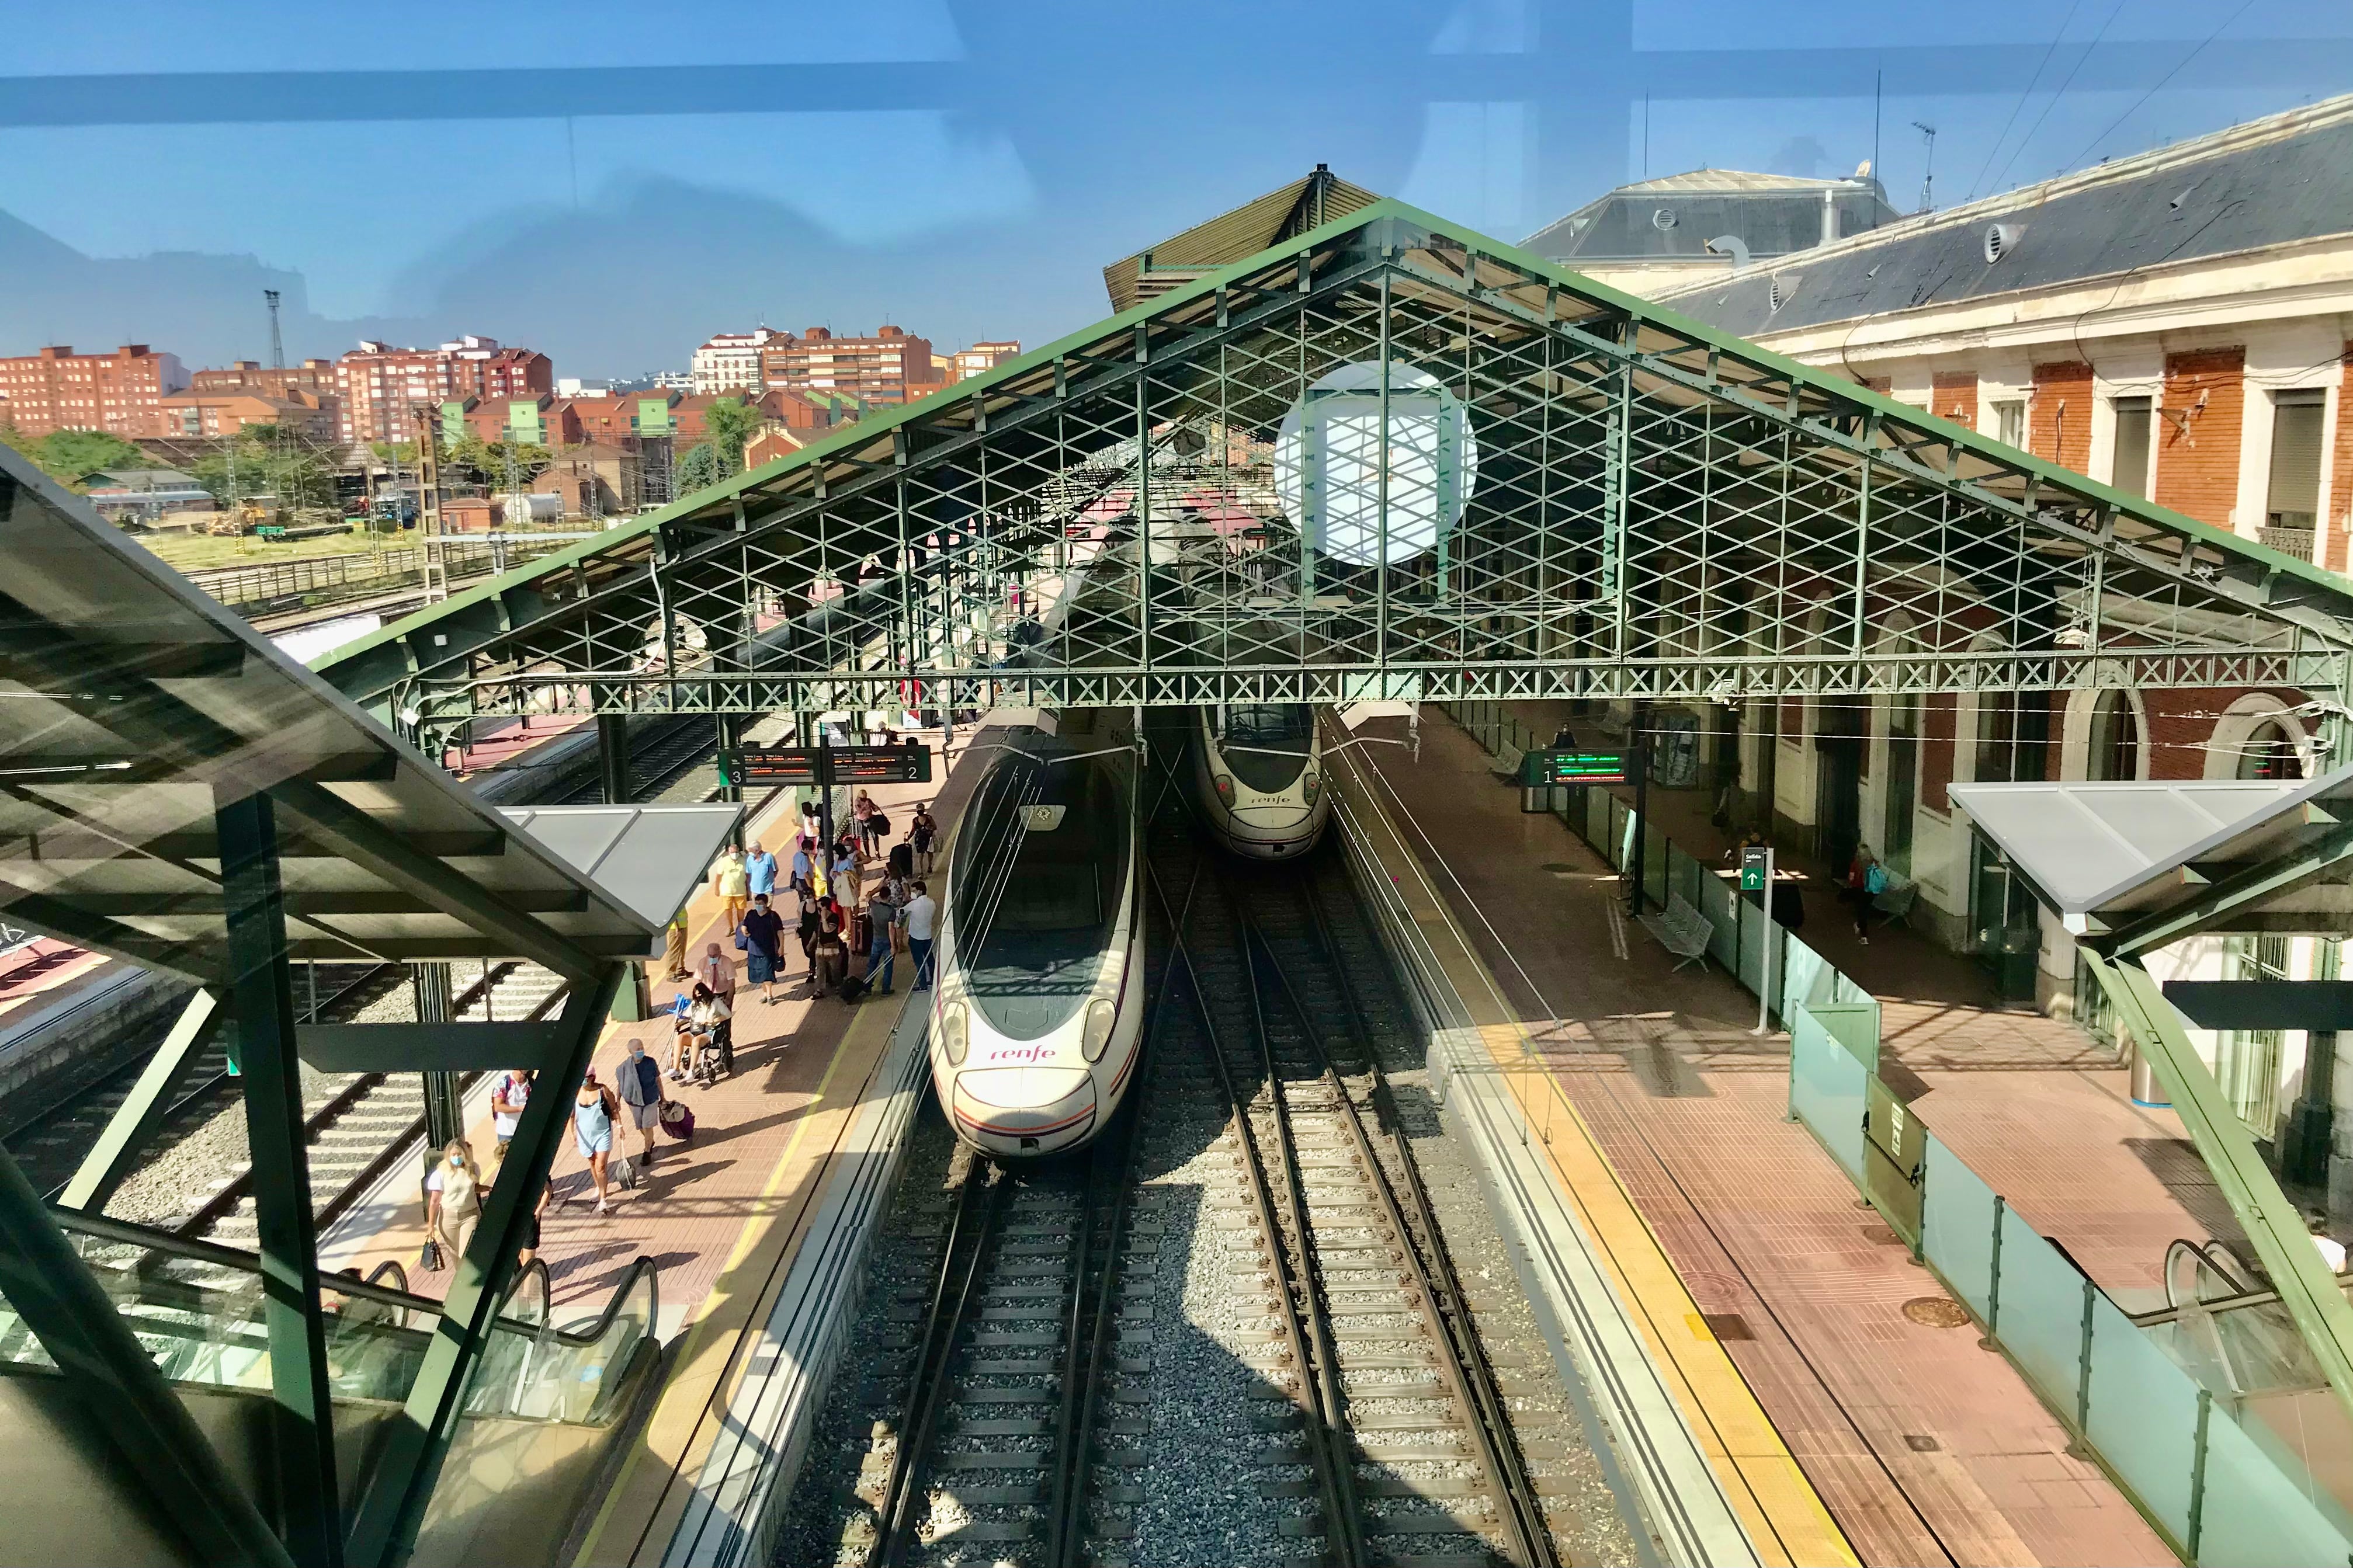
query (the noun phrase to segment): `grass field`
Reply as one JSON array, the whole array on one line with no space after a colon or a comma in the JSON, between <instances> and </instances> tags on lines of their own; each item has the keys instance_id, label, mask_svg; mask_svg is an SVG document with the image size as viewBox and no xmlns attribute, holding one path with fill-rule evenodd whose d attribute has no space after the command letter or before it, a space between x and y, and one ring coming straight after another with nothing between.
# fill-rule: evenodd
<instances>
[{"instance_id":1,"label":"grass field","mask_svg":"<svg viewBox=\"0 0 2353 1568\"><path fill-rule=\"evenodd\" d=\"M375 545L398 546L416 542L415 531L396 535L348 532L287 542L270 542L254 536L217 537L195 533L151 533L132 535L134 541L181 572L228 566L256 565L314 557L362 552Z\"/></svg>"}]
</instances>

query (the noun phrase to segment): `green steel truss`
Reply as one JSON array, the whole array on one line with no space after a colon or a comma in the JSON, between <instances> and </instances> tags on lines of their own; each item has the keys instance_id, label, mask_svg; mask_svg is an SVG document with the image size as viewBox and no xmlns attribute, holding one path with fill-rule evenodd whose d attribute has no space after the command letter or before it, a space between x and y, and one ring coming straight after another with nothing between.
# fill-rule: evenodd
<instances>
[{"instance_id":1,"label":"green steel truss","mask_svg":"<svg viewBox=\"0 0 2353 1568\"><path fill-rule=\"evenodd\" d=\"M2346 689L2353 598L2333 575L2058 468L1826 373L1810 370L1388 200L1025 357L448 601L321 661L326 678L429 742L475 717L518 712L762 712L952 700L957 707L1583 696L1682 699L2137 685ZM1331 474L1301 458L1286 484L1282 426L1324 377L1347 365L1375 366L1377 460ZM1433 469L1389 401L1432 384L1458 401L1477 451ZM1378 542L1355 563L1303 544L1298 513L1358 520ZM1458 523L1419 553L1390 547L1443 521L1465 490ZM1321 512L1298 501L1303 482L1321 484Z\"/></svg>"}]
</instances>

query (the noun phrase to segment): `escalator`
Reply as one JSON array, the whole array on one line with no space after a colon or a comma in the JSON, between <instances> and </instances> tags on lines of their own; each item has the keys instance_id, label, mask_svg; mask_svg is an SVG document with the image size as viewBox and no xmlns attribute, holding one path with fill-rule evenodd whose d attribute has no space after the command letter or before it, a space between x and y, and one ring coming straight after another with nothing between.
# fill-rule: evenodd
<instances>
[{"instance_id":1,"label":"escalator","mask_svg":"<svg viewBox=\"0 0 2353 1568\"><path fill-rule=\"evenodd\" d=\"M468 1386L462 1415L410 1560L414 1564L552 1562L594 1500L590 1493L658 1370L656 1267L640 1257L593 1319L558 1323L545 1264L534 1261L510 1288ZM229 1472L268 1518L279 1513L270 1461L274 1412L260 1258L254 1255L62 1211L52 1212ZM138 1485L127 1482L106 1429L107 1413L88 1408L16 1314L0 1305L0 1429L9 1433L13 1456L0 1486L12 1528L0 1537L0 1565L90 1562L175 1564L190 1561L183 1537ZM334 1445L347 1518L423 1365L441 1303L406 1291L397 1264L385 1263L364 1280L354 1272L327 1278L326 1362L334 1396Z\"/></svg>"}]
</instances>

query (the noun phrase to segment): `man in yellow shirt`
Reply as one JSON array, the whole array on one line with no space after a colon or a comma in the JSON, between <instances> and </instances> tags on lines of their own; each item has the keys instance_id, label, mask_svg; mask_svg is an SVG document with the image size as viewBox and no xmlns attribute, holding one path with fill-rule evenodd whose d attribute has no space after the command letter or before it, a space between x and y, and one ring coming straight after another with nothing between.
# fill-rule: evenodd
<instances>
[{"instance_id":1,"label":"man in yellow shirt","mask_svg":"<svg viewBox=\"0 0 2353 1568\"><path fill-rule=\"evenodd\" d=\"M711 872L712 892L723 902L729 936L733 936L748 906L748 875L743 853L731 847L721 854Z\"/></svg>"}]
</instances>

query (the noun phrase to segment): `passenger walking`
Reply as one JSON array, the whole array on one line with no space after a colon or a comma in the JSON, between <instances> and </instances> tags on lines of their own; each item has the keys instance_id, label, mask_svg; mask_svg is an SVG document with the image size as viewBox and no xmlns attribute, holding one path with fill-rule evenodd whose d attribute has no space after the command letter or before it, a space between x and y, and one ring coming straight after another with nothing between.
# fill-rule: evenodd
<instances>
[{"instance_id":1,"label":"passenger walking","mask_svg":"<svg viewBox=\"0 0 2353 1568\"><path fill-rule=\"evenodd\" d=\"M733 961L725 955L717 942L707 944L705 954L693 979L732 1005L738 983ZM754 898L755 907L765 900L765 894Z\"/></svg>"},{"instance_id":2,"label":"passenger walking","mask_svg":"<svg viewBox=\"0 0 2353 1568\"><path fill-rule=\"evenodd\" d=\"M866 907L870 933L866 960L865 977L869 988L886 995L892 994L895 958L895 950L892 935L898 925L899 910L886 895L884 889L878 887Z\"/></svg>"},{"instance_id":3,"label":"passenger walking","mask_svg":"<svg viewBox=\"0 0 2353 1568\"><path fill-rule=\"evenodd\" d=\"M747 981L761 987L761 1001L772 1005L776 1000L774 991L784 929L782 918L771 908L769 897L764 893L754 895L753 907L744 917L742 932L745 942ZM730 965L729 989L724 999L733 1006L733 973Z\"/></svg>"},{"instance_id":4,"label":"passenger walking","mask_svg":"<svg viewBox=\"0 0 2353 1568\"><path fill-rule=\"evenodd\" d=\"M821 931L821 901L812 897L803 900L797 925L797 938L805 957L805 975L813 984L816 977L818 947Z\"/></svg>"},{"instance_id":5,"label":"passenger walking","mask_svg":"<svg viewBox=\"0 0 2353 1568\"><path fill-rule=\"evenodd\" d=\"M918 804L910 825L909 845L915 860L913 869L926 875L934 869L933 858L938 826L930 814L927 804Z\"/></svg>"},{"instance_id":6,"label":"passenger walking","mask_svg":"<svg viewBox=\"0 0 2353 1568\"><path fill-rule=\"evenodd\" d=\"M494 1161L502 1162L519 1125L521 1116L527 1105L534 1074L520 1069L508 1069L494 1086L491 1100L495 1140Z\"/></svg>"},{"instance_id":7,"label":"passenger walking","mask_svg":"<svg viewBox=\"0 0 2353 1568\"><path fill-rule=\"evenodd\" d=\"M825 996L847 977L847 950L842 927L842 914L839 905L828 898L819 906L815 969L813 976L813 996Z\"/></svg>"},{"instance_id":8,"label":"passenger walking","mask_svg":"<svg viewBox=\"0 0 2353 1568\"><path fill-rule=\"evenodd\" d=\"M454 1270L468 1247L480 1218L482 1182L470 1145L460 1138L447 1144L441 1160L425 1178L427 1232L441 1251L444 1266Z\"/></svg>"},{"instance_id":9,"label":"passenger walking","mask_svg":"<svg viewBox=\"0 0 2353 1568\"><path fill-rule=\"evenodd\" d=\"M836 847L828 892L834 900L854 910L860 901L862 876L862 859L854 838L846 834Z\"/></svg>"},{"instance_id":10,"label":"passenger walking","mask_svg":"<svg viewBox=\"0 0 2353 1568\"><path fill-rule=\"evenodd\" d=\"M667 981L677 983L688 978L687 953L690 933L686 909L682 903L666 928L664 964Z\"/></svg>"},{"instance_id":11,"label":"passenger walking","mask_svg":"<svg viewBox=\"0 0 2353 1568\"><path fill-rule=\"evenodd\" d=\"M776 857L765 851L761 842L754 841L745 858L747 896L754 898L763 894L772 895L776 892L779 868Z\"/></svg>"},{"instance_id":12,"label":"passenger walking","mask_svg":"<svg viewBox=\"0 0 2353 1568\"><path fill-rule=\"evenodd\" d=\"M538 1195L526 1226L519 1251L518 1267L527 1268L533 1260L542 1243L542 1232L551 1190L549 1183L543 1180L539 1185Z\"/></svg>"},{"instance_id":13,"label":"passenger walking","mask_svg":"<svg viewBox=\"0 0 2353 1568\"><path fill-rule=\"evenodd\" d=\"M876 808L868 790L860 789L857 794L852 807L851 833L863 843L867 836L865 825Z\"/></svg>"},{"instance_id":14,"label":"passenger walking","mask_svg":"<svg viewBox=\"0 0 2353 1568\"><path fill-rule=\"evenodd\" d=\"M653 1058L648 1055L642 1039L633 1038L628 1042L628 1053L616 1073L620 1101L628 1108L630 1122L641 1136L641 1166L650 1168L654 1161L653 1131L659 1125L663 1095L661 1072Z\"/></svg>"},{"instance_id":15,"label":"passenger walking","mask_svg":"<svg viewBox=\"0 0 2353 1568\"><path fill-rule=\"evenodd\" d=\"M811 839L807 835L797 839L789 865L790 885L797 895L805 902L813 896L811 875L814 868L810 851Z\"/></svg>"},{"instance_id":16,"label":"passenger walking","mask_svg":"<svg viewBox=\"0 0 2353 1568\"><path fill-rule=\"evenodd\" d=\"M592 1068L586 1076L575 1099L575 1147L587 1164L597 1199L596 1213L601 1216L610 1212L607 1166L620 1106L611 1091L599 1083Z\"/></svg>"},{"instance_id":17,"label":"passenger walking","mask_svg":"<svg viewBox=\"0 0 2353 1568\"><path fill-rule=\"evenodd\" d=\"M904 911L904 925L913 969L912 985L914 990L927 989L933 983L933 952L937 906L928 892L926 883L919 879L912 884L913 896Z\"/></svg>"},{"instance_id":18,"label":"passenger walking","mask_svg":"<svg viewBox=\"0 0 2353 1568\"><path fill-rule=\"evenodd\" d=\"M1868 945L1869 921L1874 897L1888 887L1887 873L1867 845L1858 845L1849 867L1841 898L1852 906L1854 929L1861 944Z\"/></svg>"},{"instance_id":19,"label":"passenger walking","mask_svg":"<svg viewBox=\"0 0 2353 1568\"><path fill-rule=\"evenodd\" d=\"M748 903L748 879L743 855L731 847L723 852L713 865L711 875L712 892L723 902L728 933L732 937Z\"/></svg>"}]
</instances>

